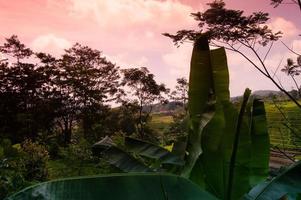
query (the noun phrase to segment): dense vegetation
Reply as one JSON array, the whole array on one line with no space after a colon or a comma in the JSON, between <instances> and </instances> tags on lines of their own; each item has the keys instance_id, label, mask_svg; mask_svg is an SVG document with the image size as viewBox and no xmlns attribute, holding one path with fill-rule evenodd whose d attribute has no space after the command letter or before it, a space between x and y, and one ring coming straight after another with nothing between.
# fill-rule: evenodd
<instances>
[{"instance_id":1,"label":"dense vegetation","mask_svg":"<svg viewBox=\"0 0 301 200\"><path fill-rule=\"evenodd\" d=\"M125 135L141 138L158 143L161 136L157 135L148 125L151 118L152 104L165 101L164 95L169 91L163 84L159 84L154 80L154 76L145 68L132 68L121 70L114 64L101 55L101 52L82 45L76 44L65 52L59 59L47 54L33 51L25 46L16 36L12 36L0 47L0 51L5 58L0 63L0 137L1 181L0 190L1 198L23 187L33 183L61 177L106 173L117 170L111 168L104 162L92 156L91 145L105 136L112 136L117 140ZM119 105L115 108L111 108L113 104Z\"/></svg>"},{"instance_id":2,"label":"dense vegetation","mask_svg":"<svg viewBox=\"0 0 301 200\"><path fill-rule=\"evenodd\" d=\"M7 39L0 47L0 53L4 56L0 60L0 200L28 186L49 180L70 177L128 172L133 173L128 175L96 176L89 178L75 178L43 183L12 195L9 199L47 198L55 194L57 199L90 199L102 197L106 199L120 199L126 193L128 198L135 199L147 198L178 199L296 199L300 196L300 162L287 169L277 172L277 177L269 180L274 174L269 173L270 146L294 162L300 158L296 155L288 155L286 151L299 151L300 140L300 88L296 83L296 90L290 92L283 89L273 78L264 64L258 66L236 47L237 42L254 52L255 45L264 46L281 38L281 32L273 32L266 26L262 26L268 19L268 14L259 12L245 17L242 11L227 10L223 1L213 1L207 11L192 14L201 30L179 30L175 35L166 33L178 45L187 40L193 41L194 45L191 61L189 82L185 77L178 78L176 88L171 91L163 84L157 83L153 75L146 67L122 69L111 61L107 60L100 51L77 43L67 50L59 57L31 50L14 35ZM249 61L261 73L273 82L280 91L281 95L270 95L259 99L247 89L242 97L230 99L226 49L239 53ZM290 58L282 70L294 80L299 74L301 55L295 62ZM106 192L113 187L117 190L114 194ZM283 1L273 1L273 5L280 5ZM211 50L209 44L220 48ZM148 172L148 174L134 174L134 172ZM250 46L250 41L254 41L254 46ZM215 16L224 16L227 20ZM62 185L65 190L58 190Z\"/></svg>"}]
</instances>

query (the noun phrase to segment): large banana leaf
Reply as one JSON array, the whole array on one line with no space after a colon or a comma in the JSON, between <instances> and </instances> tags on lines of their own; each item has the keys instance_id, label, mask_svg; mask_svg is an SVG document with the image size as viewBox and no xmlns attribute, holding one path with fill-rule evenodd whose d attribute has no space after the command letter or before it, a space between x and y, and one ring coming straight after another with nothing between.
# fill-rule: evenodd
<instances>
[{"instance_id":1,"label":"large banana leaf","mask_svg":"<svg viewBox=\"0 0 301 200\"><path fill-rule=\"evenodd\" d=\"M233 141L232 150L230 158L229 172L228 177L226 199L229 200L236 199L240 199L243 194L250 189L249 183L250 171L249 167L250 163L251 151L251 139L249 133L249 128L245 122L246 121L245 116L248 101L252 90L246 89L243 98L242 104L240 110L235 128L234 138Z\"/></svg>"},{"instance_id":2,"label":"large banana leaf","mask_svg":"<svg viewBox=\"0 0 301 200\"><path fill-rule=\"evenodd\" d=\"M256 99L253 102L251 114L251 134L250 132L252 145L251 152L252 156L251 157L250 168L251 170L250 183L252 187L261 182L265 180L268 176L269 169L270 147L269 136L267 126L267 122L265 109L263 101Z\"/></svg>"},{"instance_id":3,"label":"large banana leaf","mask_svg":"<svg viewBox=\"0 0 301 200\"><path fill-rule=\"evenodd\" d=\"M245 192L249 191L252 186L265 178L268 170L268 152L269 144L264 107L263 102L255 101L251 106L252 112L247 112L247 105L250 94L250 90L246 90L242 104L240 114L234 105L230 102L229 83L229 75L225 50L224 48L215 49L210 51L205 42L207 40L201 37L195 43L191 63L190 83L191 91L189 94L190 124L188 151L188 162L183 175L188 177L201 187L204 187L214 195L222 199L234 200L242 197ZM210 118L203 118L210 103L213 108L211 112ZM207 119L205 124L200 123L205 119ZM202 47L197 46L202 43Z\"/></svg>"},{"instance_id":4,"label":"large banana leaf","mask_svg":"<svg viewBox=\"0 0 301 200\"><path fill-rule=\"evenodd\" d=\"M172 150L172 153L178 156L182 159L184 159L186 153L187 143L187 136L183 136L183 137L176 138L178 139L174 142Z\"/></svg>"},{"instance_id":5,"label":"large banana leaf","mask_svg":"<svg viewBox=\"0 0 301 200\"><path fill-rule=\"evenodd\" d=\"M210 59L212 71L213 83L214 87L214 91L217 101L229 101L230 99L229 84L229 73L228 69L226 53L224 48L219 48L210 51Z\"/></svg>"},{"instance_id":6,"label":"large banana leaf","mask_svg":"<svg viewBox=\"0 0 301 200\"><path fill-rule=\"evenodd\" d=\"M221 148L221 141L223 140L222 136L224 132L226 125L226 121L225 114L231 120L235 119L235 110L231 112L225 112L225 107L229 106L229 101L230 97L229 90L229 75L226 56L224 48L220 48L215 50L210 51L210 57L209 57L211 66L210 66L212 79L213 91L216 98L215 107L215 112L213 117L206 127L203 129L201 145L202 143L203 153L197 161L190 175L190 179L202 187L206 187L208 191L214 194L218 197L222 197L225 192L225 176L223 160L223 152ZM195 80L200 82L198 84L202 84L201 80Z\"/></svg>"},{"instance_id":7,"label":"large banana leaf","mask_svg":"<svg viewBox=\"0 0 301 200\"><path fill-rule=\"evenodd\" d=\"M105 137L104 139L97 143L93 145L93 151L94 155L99 155L101 156L108 162L112 165L120 169L125 172L149 172L153 171L153 170L139 161L131 155L129 154L125 151L115 146L109 137Z\"/></svg>"},{"instance_id":8,"label":"large banana leaf","mask_svg":"<svg viewBox=\"0 0 301 200\"><path fill-rule=\"evenodd\" d=\"M127 149L128 150L138 155L139 155L155 159L159 161L163 164L170 164L177 165L181 166L184 165L184 160L180 157L157 145L156 145L143 141L127 137L125 139L125 145Z\"/></svg>"},{"instance_id":9,"label":"large banana leaf","mask_svg":"<svg viewBox=\"0 0 301 200\"><path fill-rule=\"evenodd\" d=\"M216 109L216 115L204 130L202 138L202 142L203 152L193 170L192 176L190 178L195 182L206 187L207 190L222 200L227 198L229 182L229 170L234 167L230 163L233 152L233 143L235 136L235 129L237 125L238 112L230 102L224 102L221 106ZM234 173L232 174L233 184L233 189L231 193L233 199L239 199L244 193L250 189L248 175L249 172L248 167L248 160L250 157L250 153L245 151L250 151L250 147L248 135L248 128L244 122L240 129L240 136L237 151ZM218 147L213 148L209 141L213 141L217 143L214 139L220 141L217 146ZM215 138L216 134L211 134L217 131L222 133L221 138Z\"/></svg>"},{"instance_id":10,"label":"large banana leaf","mask_svg":"<svg viewBox=\"0 0 301 200\"><path fill-rule=\"evenodd\" d=\"M282 173L270 181L267 181L254 187L248 194L244 196L244 199L249 200L277 200L281 199L294 200L300 198L301 190L301 162L298 162Z\"/></svg>"},{"instance_id":11,"label":"large banana leaf","mask_svg":"<svg viewBox=\"0 0 301 200\"><path fill-rule=\"evenodd\" d=\"M194 45L192 55L190 69L189 85L188 106L189 117L188 138L187 151L188 155L186 161L182 174L185 177L189 177L192 170L198 158L202 152L201 143L201 136L203 129L212 118L214 114L213 97L213 91L212 70L210 60L210 52L209 48L208 39L204 36L200 36L196 41Z\"/></svg>"},{"instance_id":12,"label":"large banana leaf","mask_svg":"<svg viewBox=\"0 0 301 200\"><path fill-rule=\"evenodd\" d=\"M171 175L137 174L124 174L122 175L96 176L90 177L75 178L53 181L47 182L33 186L21 191L6 199L7 200L88 200L164 200L216 200L216 198L202 190L191 182L181 177Z\"/></svg>"}]
</instances>

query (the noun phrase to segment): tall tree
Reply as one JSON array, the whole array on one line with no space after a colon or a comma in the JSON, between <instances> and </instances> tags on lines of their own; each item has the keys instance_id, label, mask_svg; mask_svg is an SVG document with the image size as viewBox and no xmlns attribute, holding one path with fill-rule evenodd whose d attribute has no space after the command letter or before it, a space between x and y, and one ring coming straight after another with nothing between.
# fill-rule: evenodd
<instances>
[{"instance_id":1,"label":"tall tree","mask_svg":"<svg viewBox=\"0 0 301 200\"><path fill-rule=\"evenodd\" d=\"M177 83L175 87L175 90L172 91L170 96L172 100L179 102L183 105L184 110L186 110L186 106L188 99L188 82L186 78L184 77L180 77L182 78L177 78Z\"/></svg>"},{"instance_id":2,"label":"tall tree","mask_svg":"<svg viewBox=\"0 0 301 200\"><path fill-rule=\"evenodd\" d=\"M49 69L29 61L33 59L35 55L32 50L28 48L23 44L20 41L14 34L12 37L6 39L4 45L0 47L0 52L6 56L9 59L1 62L0 75L1 76L0 89L1 128L3 133L9 136L14 142L22 140L25 137L35 138L37 134L50 130L52 119L48 118L51 112L45 112L48 104L45 100L45 97L50 78L47 72Z\"/></svg>"},{"instance_id":3,"label":"tall tree","mask_svg":"<svg viewBox=\"0 0 301 200\"><path fill-rule=\"evenodd\" d=\"M235 52L239 54L245 59L257 70L274 84L278 89L284 93L301 109L301 104L275 79L274 74L270 71L268 66L265 61L273 45L273 43L281 38L282 32L273 32L266 24L269 19L268 13L259 12L255 12L250 15L244 15L244 11L225 8L225 3L221 0L216 0L211 3L208 3L209 7L206 11L194 13L191 14L198 23L198 30L181 30L174 34L164 33L164 35L171 38L176 45L179 45L188 40L193 41L202 34L206 34L210 41L210 45L217 47L225 47L227 50ZM267 47L267 53L260 55L258 49L263 47Z\"/></svg>"},{"instance_id":4,"label":"tall tree","mask_svg":"<svg viewBox=\"0 0 301 200\"><path fill-rule=\"evenodd\" d=\"M277 7L282 4L294 4L299 6L301 12L301 0L291 0L287 1L283 0L271 0L271 5L274 5L272 6Z\"/></svg>"},{"instance_id":5,"label":"tall tree","mask_svg":"<svg viewBox=\"0 0 301 200\"><path fill-rule=\"evenodd\" d=\"M118 89L119 79L118 67L101 55L101 52L79 44L75 44L71 49L67 49L65 53L58 62L59 74L57 85L61 95L62 103L61 117L59 121L65 136L65 144L69 143L71 138L73 123L81 120L84 134L87 138L89 131L91 128L91 117L92 113L96 114L104 107L104 103L114 99L113 95L117 93Z\"/></svg>"},{"instance_id":6,"label":"tall tree","mask_svg":"<svg viewBox=\"0 0 301 200\"><path fill-rule=\"evenodd\" d=\"M162 96L170 91L166 88L164 84L159 84L154 80L154 75L149 72L147 68L143 67L140 68L131 68L122 70L123 75L123 79L122 84L130 89L128 92L128 97L127 101L132 101L137 102L139 108L138 111L137 129L138 133L142 138L145 137L144 131L146 123L150 116L154 102L162 102L166 99Z\"/></svg>"}]
</instances>

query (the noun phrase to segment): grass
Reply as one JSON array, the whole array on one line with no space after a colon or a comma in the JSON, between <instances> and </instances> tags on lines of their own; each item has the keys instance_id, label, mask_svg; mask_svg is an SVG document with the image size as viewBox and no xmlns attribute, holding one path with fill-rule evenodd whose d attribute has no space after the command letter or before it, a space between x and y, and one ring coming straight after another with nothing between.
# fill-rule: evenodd
<instances>
[{"instance_id":1,"label":"grass","mask_svg":"<svg viewBox=\"0 0 301 200\"><path fill-rule=\"evenodd\" d=\"M152 118L150 123L150 127L156 131L156 132L160 134L164 134L164 132L168 129L169 125L173 122L173 117L171 115L157 114L158 113L154 114L153 113Z\"/></svg>"},{"instance_id":2,"label":"grass","mask_svg":"<svg viewBox=\"0 0 301 200\"><path fill-rule=\"evenodd\" d=\"M267 117L268 125L268 129L270 137L271 144L278 147L283 148L294 149L301 145L301 111L293 102L287 101L283 101L276 104L272 102L266 102L265 105ZM152 119L150 125L154 130L160 134L164 134L164 131L167 131L168 127L173 121L172 115L161 114L157 113L152 115ZM300 134L300 138L293 133L293 131L288 128L287 125ZM281 113L278 108L284 113L284 117ZM297 131L300 130L300 132Z\"/></svg>"},{"instance_id":3,"label":"grass","mask_svg":"<svg viewBox=\"0 0 301 200\"><path fill-rule=\"evenodd\" d=\"M111 166L104 161L98 163L90 162L84 162L82 163L78 162L74 163L74 161L72 164L64 159L58 159L56 160L50 160L47 162L48 178L49 180L78 176L86 176L100 174L106 174L114 172Z\"/></svg>"},{"instance_id":4,"label":"grass","mask_svg":"<svg viewBox=\"0 0 301 200\"><path fill-rule=\"evenodd\" d=\"M277 102L276 105L272 102L265 103L265 105L267 116L268 126L271 143L272 145L281 147L282 148L288 148L292 149L296 148L301 145L300 134L299 130L301 130L301 111L294 103L289 101L283 102Z\"/></svg>"}]
</instances>

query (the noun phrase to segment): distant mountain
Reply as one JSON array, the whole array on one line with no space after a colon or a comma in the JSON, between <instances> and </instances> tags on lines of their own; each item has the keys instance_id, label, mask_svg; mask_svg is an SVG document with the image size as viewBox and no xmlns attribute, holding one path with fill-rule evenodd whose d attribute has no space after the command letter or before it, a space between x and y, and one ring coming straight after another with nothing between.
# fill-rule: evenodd
<instances>
[{"instance_id":1,"label":"distant mountain","mask_svg":"<svg viewBox=\"0 0 301 200\"><path fill-rule=\"evenodd\" d=\"M277 99L281 98L282 99L286 99L287 97L284 93L280 91L270 90L257 90L253 92L252 92L251 96L254 97L255 97L265 100L272 100L273 98L277 98ZM231 101L234 102L236 102L241 101L242 97L243 96L238 96L234 97L231 97Z\"/></svg>"},{"instance_id":2,"label":"distant mountain","mask_svg":"<svg viewBox=\"0 0 301 200\"><path fill-rule=\"evenodd\" d=\"M269 101L273 99L274 98L283 100L287 100L288 98L284 93L280 91L270 90L258 90L253 92L252 93L251 97L256 97L261 99L265 101ZM152 107L152 112L155 113L167 113L165 114L176 112L174 111L179 110L183 108L183 107L182 103L173 101L170 102L165 104L154 104ZM236 102L241 102L242 98L242 96L238 96L234 97L231 97L231 101L235 103ZM149 107L147 106L143 109L148 110L149 110ZM295 91L290 91L290 93L293 93Z\"/></svg>"},{"instance_id":3,"label":"distant mountain","mask_svg":"<svg viewBox=\"0 0 301 200\"><path fill-rule=\"evenodd\" d=\"M280 96L284 96L283 92L279 91L269 90L256 90L258 91L254 91L252 94L253 96L265 98L269 98L273 96L280 97Z\"/></svg>"}]
</instances>

